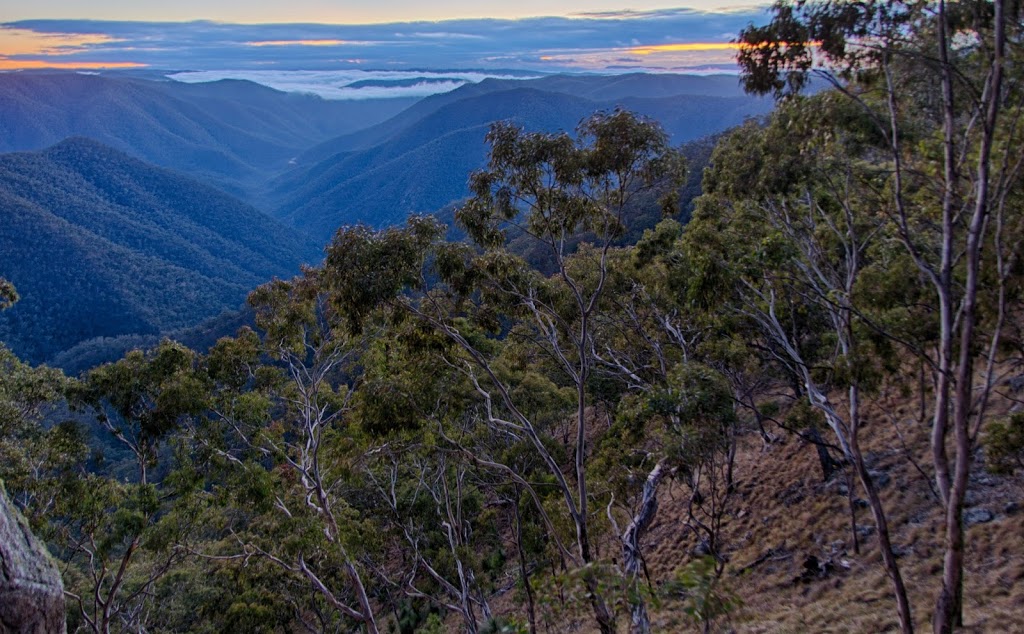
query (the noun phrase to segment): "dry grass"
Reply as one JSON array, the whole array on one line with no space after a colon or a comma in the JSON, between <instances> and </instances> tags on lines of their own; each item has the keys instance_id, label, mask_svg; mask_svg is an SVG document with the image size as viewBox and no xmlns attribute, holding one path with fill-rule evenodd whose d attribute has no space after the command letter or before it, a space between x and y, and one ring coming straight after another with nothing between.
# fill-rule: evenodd
<instances>
[{"instance_id":1,"label":"dry grass","mask_svg":"<svg viewBox=\"0 0 1024 634\"><path fill-rule=\"evenodd\" d=\"M861 538L861 554L853 553L848 502L837 482L823 483L814 448L793 436L766 447L754 436L745 439L736 460L737 490L730 502L733 511L724 525L724 545L729 561L725 574L727 586L743 600L743 606L733 614L730 627L740 632L777 633L898 631L889 582L882 567L875 534ZM941 511L927 480L906 457L911 456L928 472L928 427L912 419L917 415L908 398L880 397L874 402L863 431L863 444L870 469L886 473L891 481L880 490L910 598L917 627L929 631L932 606L942 570ZM987 474L979 456L974 465L967 509L985 509L994 513L994 520L969 527L965 583L964 632L1024 632L1024 511L1005 512L1008 502L1024 503L1024 477L1002 478ZM693 543L682 529L683 497L666 488L657 520L646 541L646 553L653 578L668 578L685 563ZM806 557L813 555L820 560L847 561L850 569L841 568L826 577L808 582L796 582ZM681 631L675 615L666 612L655 619L658 631ZM857 511L857 526L873 528L874 523L868 508ZM1009 406L1006 402L995 404L999 414Z\"/></svg>"}]
</instances>

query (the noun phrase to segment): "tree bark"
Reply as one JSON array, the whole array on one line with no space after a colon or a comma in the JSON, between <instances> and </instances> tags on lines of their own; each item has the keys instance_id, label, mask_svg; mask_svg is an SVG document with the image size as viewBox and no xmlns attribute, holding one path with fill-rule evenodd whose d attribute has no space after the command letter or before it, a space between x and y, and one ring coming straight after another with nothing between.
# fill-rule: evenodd
<instances>
[{"instance_id":1,"label":"tree bark","mask_svg":"<svg viewBox=\"0 0 1024 634\"><path fill-rule=\"evenodd\" d=\"M664 462L658 462L648 476L643 487L640 507L622 534L623 561L625 572L635 587L631 610L631 632L638 634L649 634L652 630L646 607L646 603L638 589L643 563L640 547L640 541L653 520L658 509L657 492L665 472Z\"/></svg>"},{"instance_id":2,"label":"tree bark","mask_svg":"<svg viewBox=\"0 0 1024 634\"><path fill-rule=\"evenodd\" d=\"M910 603L902 576L893 551L886 515L876 486L865 465L859 442L859 389L850 387L850 403L851 433L850 444L855 468L867 496L879 538L879 546L886 571L891 583L896 600L901 632L905 634L912 634L913 628Z\"/></svg>"},{"instance_id":3,"label":"tree bark","mask_svg":"<svg viewBox=\"0 0 1024 634\"><path fill-rule=\"evenodd\" d=\"M535 603L530 580L528 567L522 539L522 515L519 508L520 488L517 484L515 488L516 493L515 498L512 502L514 511L516 542L521 576L525 591L527 600L528 623L530 634L537 634L537 629Z\"/></svg>"},{"instance_id":4,"label":"tree bark","mask_svg":"<svg viewBox=\"0 0 1024 634\"><path fill-rule=\"evenodd\" d=\"M812 426L807 429L805 435L812 443L815 447L819 461L822 470L823 482L828 482L836 471L841 467L841 463L834 459L828 449L817 428Z\"/></svg>"}]
</instances>

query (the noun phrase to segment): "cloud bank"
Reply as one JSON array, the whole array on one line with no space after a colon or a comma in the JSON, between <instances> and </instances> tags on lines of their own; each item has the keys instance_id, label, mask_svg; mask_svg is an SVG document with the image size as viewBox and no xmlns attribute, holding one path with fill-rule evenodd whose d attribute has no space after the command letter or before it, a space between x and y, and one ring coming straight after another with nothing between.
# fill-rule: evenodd
<instances>
[{"instance_id":1,"label":"cloud bank","mask_svg":"<svg viewBox=\"0 0 1024 634\"><path fill-rule=\"evenodd\" d=\"M572 16L517 19L466 19L431 22L349 25L307 24L231 24L205 21L165 23L76 20L26 20L0 24L0 68L52 66L79 67L131 64L180 71L273 71L274 82L287 81L282 71L411 71L440 68L453 84L474 79L447 71L478 71L489 76L511 69L538 72L654 70L682 72L733 72L733 50L727 45L745 25L765 20L764 8L726 11L702 11L691 9L607 12ZM350 98L369 88L431 90L444 78L416 72L416 76L388 77L403 80L427 79L407 85L347 87L338 78L322 81L307 75L301 83L323 85L339 98ZM353 81L385 79L366 75L353 75Z\"/></svg>"},{"instance_id":2,"label":"cloud bank","mask_svg":"<svg viewBox=\"0 0 1024 634\"><path fill-rule=\"evenodd\" d=\"M167 74L171 79L190 83L215 81L223 79L238 79L251 81L282 91L315 94L328 99L353 100L405 97L423 97L439 93L448 92L468 83L476 83L490 77L502 79L517 79L539 76L535 74L511 74L476 72L431 72L339 70L305 71L252 70L228 70L189 71Z\"/></svg>"}]
</instances>

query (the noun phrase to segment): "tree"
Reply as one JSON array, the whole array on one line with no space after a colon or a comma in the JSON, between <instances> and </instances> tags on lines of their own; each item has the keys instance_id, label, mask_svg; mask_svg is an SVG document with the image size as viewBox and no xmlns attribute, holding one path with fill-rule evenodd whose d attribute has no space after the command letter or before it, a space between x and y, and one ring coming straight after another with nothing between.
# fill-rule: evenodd
<instances>
[{"instance_id":1,"label":"tree","mask_svg":"<svg viewBox=\"0 0 1024 634\"><path fill-rule=\"evenodd\" d=\"M526 133L509 124L496 124L487 137L492 147L488 168L471 176L472 199L455 215L480 251L456 244L431 248L439 232L426 220L413 220L404 234L390 229L373 236L358 228L340 231L329 248L324 272L338 303L377 292L380 301L394 304L430 326L454 344L457 354L446 356L447 362L471 383L481 406L480 423L493 432L530 444L554 481L574 532L572 550L561 547L561 556L582 571L594 615L602 632L614 631L614 618L601 595L592 569L596 562L587 468L594 402L587 391L595 364L593 322L605 291L613 242L623 233L624 214L635 195L656 190L670 194L663 202L670 208L683 172L681 158L668 147L664 133L656 126L625 112L599 113L580 124L576 141L566 134ZM568 478L542 427L518 396L501 369L501 346L494 345L494 335L503 336L502 320L517 322L515 338L527 341L556 368L560 379L574 391L572 465ZM556 274L547 279L503 248L510 228L521 232L549 252ZM581 233L592 236L592 245L584 249L591 267L583 276L571 266L570 240ZM476 455L477 465L505 473L529 491L534 489L502 463ZM394 295L405 286L413 286L421 293L415 297ZM430 252L433 270L423 270Z\"/></svg>"},{"instance_id":2,"label":"tree","mask_svg":"<svg viewBox=\"0 0 1024 634\"><path fill-rule=\"evenodd\" d=\"M186 452L177 442L177 431L206 408L207 388L196 371L197 355L183 346L166 341L150 352L133 351L120 361L92 370L72 392L73 401L91 408L103 429L131 456L126 467L113 461L108 474L87 471L81 462L62 482L55 508L48 515L50 535L60 546L59 556L71 565L68 595L76 601L81 626L102 634L119 629L148 628L148 605L153 599L152 590L157 582L188 555L187 544L197 528L194 504L199 483Z\"/></svg>"},{"instance_id":3,"label":"tree","mask_svg":"<svg viewBox=\"0 0 1024 634\"><path fill-rule=\"evenodd\" d=\"M35 452L39 435L38 418L41 405L55 398L61 392L63 375L45 368L31 369L23 364L4 346L0 344L0 465L0 557L4 562L4 587L0 591L4 605L0 610L0 620L5 626L24 631L65 632L66 626L63 586L58 570L46 552L45 548L25 525L17 507L9 499L3 482L13 475L22 477L23 491L33 490L30 480L34 469L47 470L53 461L49 450L65 446L62 442L45 443L43 452ZM0 277L0 311L7 309L19 299L14 286ZM52 496L42 506L52 506ZM63 455L58 449L54 454Z\"/></svg>"},{"instance_id":4,"label":"tree","mask_svg":"<svg viewBox=\"0 0 1024 634\"><path fill-rule=\"evenodd\" d=\"M19 296L13 284L0 276L0 311L5 310L10 307L19 300Z\"/></svg>"},{"instance_id":5,"label":"tree","mask_svg":"<svg viewBox=\"0 0 1024 634\"><path fill-rule=\"evenodd\" d=\"M261 557L299 579L339 617L357 621L373 634L378 631L376 616L359 567L360 524L342 489L355 457L350 422L353 387L341 380L356 356L360 338L351 335L322 292L319 272L311 270L292 281L275 280L256 289L249 298L264 337L246 328L235 339L221 339L206 358L207 373L215 387L211 425L193 430L193 438L208 452L222 460L244 484L238 497L240 516L226 526L244 551L236 558ZM264 356L271 361L267 366L259 362ZM253 498L259 502L253 507L246 503Z\"/></svg>"},{"instance_id":6,"label":"tree","mask_svg":"<svg viewBox=\"0 0 1024 634\"><path fill-rule=\"evenodd\" d=\"M764 128L749 124L724 139L716 150L694 221L686 237L691 252L710 252L708 244L720 244L721 267L729 268L732 288L722 288L721 296L732 300L731 310L750 321L781 361L798 373L808 405L821 413L867 495L878 532L882 559L892 584L902 631L912 631L913 623L905 585L891 545L886 513L861 451L862 401L879 381L882 361L872 350L870 330L861 317L866 311L856 295L863 271L873 266L874 244L883 230L880 217L872 211L872 189L880 170L856 157L864 136L856 126L857 112L827 93L804 100L791 99L772 115ZM846 413L829 395L839 388L846 393ZM736 246L741 238L757 247ZM840 120L845 129L832 124Z\"/></svg>"},{"instance_id":7,"label":"tree","mask_svg":"<svg viewBox=\"0 0 1024 634\"><path fill-rule=\"evenodd\" d=\"M973 452L996 377L996 359L1004 333L1013 269L1021 243L1011 201L1018 188L1024 155L1019 142L1021 105L1019 77L1012 62L1019 56L1020 5L999 0L947 4L939 2L804 2L775 4L771 24L746 29L740 36L740 61L748 89L780 95L797 92L813 76L820 76L865 113L882 142L876 145L890 173L884 188L890 198L887 211L889 225L933 292L937 338L931 349L916 351L935 373L931 444L936 484L945 512L945 548L942 583L933 614L933 630L950 633L962 620L964 534L962 514ZM994 290L985 309L985 285ZM977 366L981 366L981 385L975 384Z\"/></svg>"}]
</instances>

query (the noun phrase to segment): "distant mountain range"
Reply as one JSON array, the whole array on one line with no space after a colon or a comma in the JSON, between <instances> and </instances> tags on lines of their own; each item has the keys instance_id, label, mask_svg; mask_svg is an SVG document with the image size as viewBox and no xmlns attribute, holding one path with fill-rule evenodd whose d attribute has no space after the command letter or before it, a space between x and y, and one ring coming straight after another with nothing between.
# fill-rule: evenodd
<instances>
[{"instance_id":1,"label":"distant mountain range","mask_svg":"<svg viewBox=\"0 0 1024 634\"><path fill-rule=\"evenodd\" d=\"M734 76L700 77L670 75L558 76L519 80L489 79L417 101L408 99L337 101L277 91L248 81L228 80L195 84L176 82L150 72L95 76L72 73L0 73L0 153L0 197L0 275L14 281L23 300L0 316L0 339L31 363L49 360L75 370L115 358L132 345L149 345L166 333L208 343L246 319L236 312L249 290L270 278L296 273L300 263L320 260L320 248L340 225L360 222L380 226L402 222L410 212L438 213L450 220L454 205L466 195L468 175L485 164L487 149L484 138L491 123L505 119L536 131L572 131L580 120L599 110L623 107L660 121L676 144L712 135L770 109L771 102L743 95ZM699 169L708 156L708 144L692 143L686 149L696 165L683 197L690 201L699 190ZM654 208L634 210L647 227L660 216Z\"/></svg>"},{"instance_id":2,"label":"distant mountain range","mask_svg":"<svg viewBox=\"0 0 1024 634\"><path fill-rule=\"evenodd\" d=\"M0 338L23 358L37 363L90 338L137 334L153 334L194 325L225 310L239 308L249 290L272 277L296 274L300 263L320 260L317 245L285 226L223 192L173 172L149 165L88 138L72 138L41 152L0 154L0 272L15 284L23 300L0 315Z\"/></svg>"},{"instance_id":3,"label":"distant mountain range","mask_svg":"<svg viewBox=\"0 0 1024 634\"><path fill-rule=\"evenodd\" d=\"M40 150L71 136L87 136L159 166L180 170L245 199L260 181L288 167L288 162L315 143L383 121L414 103L414 98L353 101L330 101L314 96L281 92L249 81L229 80L198 84L125 77L88 75L73 73L22 73L0 73L0 152Z\"/></svg>"},{"instance_id":4,"label":"distant mountain range","mask_svg":"<svg viewBox=\"0 0 1024 634\"><path fill-rule=\"evenodd\" d=\"M597 111L623 107L659 121L675 143L690 141L741 123L745 118L767 112L772 102L743 95L735 77L697 77L650 75L629 75L616 77L578 77L556 76L533 80L487 80L423 100L393 118L362 131L332 139L309 150L297 159L295 168L271 182L265 197L277 217L319 240L326 240L338 226L360 222L381 226L397 223L413 212L433 212L467 195L468 174L484 165L487 149L483 140L491 123L508 119L530 130L545 131L573 130L581 119Z\"/></svg>"}]
</instances>

